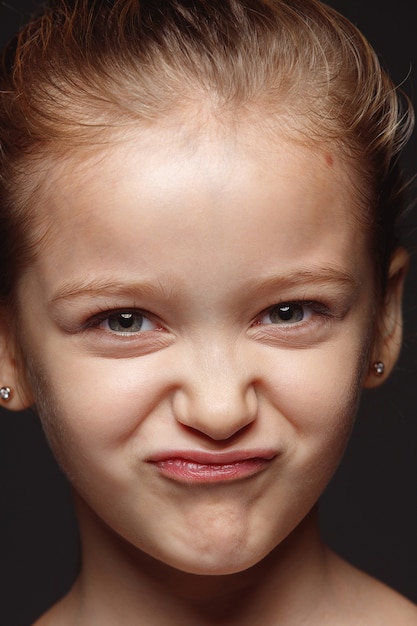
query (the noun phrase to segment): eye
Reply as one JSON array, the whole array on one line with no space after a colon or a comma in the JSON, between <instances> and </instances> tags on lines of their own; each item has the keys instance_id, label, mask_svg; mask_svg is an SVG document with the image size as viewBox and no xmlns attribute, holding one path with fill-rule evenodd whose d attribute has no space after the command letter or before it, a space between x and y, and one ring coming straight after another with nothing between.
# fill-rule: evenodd
<instances>
[{"instance_id":1,"label":"eye","mask_svg":"<svg viewBox=\"0 0 417 626\"><path fill-rule=\"evenodd\" d=\"M267 310L259 319L259 323L264 324L287 325L293 325L310 319L313 313L313 303L295 302L289 302L287 303L281 303Z\"/></svg>"},{"instance_id":2,"label":"eye","mask_svg":"<svg viewBox=\"0 0 417 626\"><path fill-rule=\"evenodd\" d=\"M131 334L155 330L156 326L154 322L153 322L142 313L138 311L117 311L107 314L106 316L102 315L98 321L97 327L118 334Z\"/></svg>"}]
</instances>

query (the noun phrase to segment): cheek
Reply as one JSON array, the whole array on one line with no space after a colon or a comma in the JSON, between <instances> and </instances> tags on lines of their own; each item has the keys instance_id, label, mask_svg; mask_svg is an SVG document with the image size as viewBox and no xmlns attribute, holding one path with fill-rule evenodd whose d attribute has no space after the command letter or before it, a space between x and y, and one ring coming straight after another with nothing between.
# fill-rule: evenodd
<instances>
[{"instance_id":1,"label":"cheek","mask_svg":"<svg viewBox=\"0 0 417 626\"><path fill-rule=\"evenodd\" d=\"M58 461L66 472L71 475L77 463L82 463L88 458L98 465L103 464L103 470L111 458L103 456L113 451L125 448L136 430L150 413L161 403L164 390L163 381L154 361L156 354L137 360L111 360L88 358L83 359L67 350L65 358L54 358L52 354L44 353L42 359L32 359L29 374L31 386L34 391L37 410L52 449Z\"/></svg>"},{"instance_id":2,"label":"cheek","mask_svg":"<svg viewBox=\"0 0 417 626\"><path fill-rule=\"evenodd\" d=\"M267 395L282 417L281 422L284 426L287 440L295 445L294 454L297 459L297 468L304 467L308 475L314 468L336 468L347 444L355 419L360 398L362 383L367 362L368 342L349 346L345 343L336 348L323 347L306 351L298 351L282 361L270 364L269 371L275 373L269 375Z\"/></svg>"}]
</instances>

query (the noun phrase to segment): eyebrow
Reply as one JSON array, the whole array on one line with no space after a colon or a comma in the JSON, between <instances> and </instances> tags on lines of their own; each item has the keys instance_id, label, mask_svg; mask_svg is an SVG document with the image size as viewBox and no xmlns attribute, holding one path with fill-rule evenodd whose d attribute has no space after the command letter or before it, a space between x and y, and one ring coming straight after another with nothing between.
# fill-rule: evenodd
<instances>
[{"instance_id":1,"label":"eyebrow","mask_svg":"<svg viewBox=\"0 0 417 626\"><path fill-rule=\"evenodd\" d=\"M120 281L104 279L88 279L81 281L67 282L59 288L50 300L51 304L59 303L60 301L87 296L104 296L109 295L116 296L136 295L140 294L144 296L164 296L168 299L175 297L175 287L173 283L167 286L158 280L154 282L128 283L124 283Z\"/></svg>"},{"instance_id":2,"label":"eyebrow","mask_svg":"<svg viewBox=\"0 0 417 626\"><path fill-rule=\"evenodd\" d=\"M51 305L67 300L88 296L96 297L111 296L116 297L130 295L134 297L138 296L163 298L169 300L175 299L183 289L185 281L181 283L171 280L165 283L159 280L152 282L133 282L125 283L107 279L103 280L94 279L64 283L49 301ZM256 292L264 292L274 289L287 289L307 284L312 285L334 284L343 287L354 288L358 287L358 281L348 272L328 266L309 269L303 269L281 275L275 274L260 279L256 278L248 281L245 290L251 288Z\"/></svg>"},{"instance_id":3,"label":"eyebrow","mask_svg":"<svg viewBox=\"0 0 417 626\"><path fill-rule=\"evenodd\" d=\"M338 285L342 287L354 288L358 288L358 282L353 275L348 272L330 266L322 267L321 266L310 269L304 269L289 273L282 276L272 275L255 282L255 289L260 292L267 291L272 288L277 287L281 289L296 287L307 284L310 285L316 284L317 285L329 284Z\"/></svg>"}]
</instances>

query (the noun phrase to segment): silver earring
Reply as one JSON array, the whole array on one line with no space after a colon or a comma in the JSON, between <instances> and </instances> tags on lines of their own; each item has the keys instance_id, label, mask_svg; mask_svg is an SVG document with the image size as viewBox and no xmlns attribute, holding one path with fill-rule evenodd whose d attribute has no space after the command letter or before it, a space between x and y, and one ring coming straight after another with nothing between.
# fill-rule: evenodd
<instances>
[{"instance_id":1,"label":"silver earring","mask_svg":"<svg viewBox=\"0 0 417 626\"><path fill-rule=\"evenodd\" d=\"M375 362L373 365L374 372L376 376L382 376L384 372L385 368L385 366L383 362L381 361L377 361L379 362Z\"/></svg>"},{"instance_id":2,"label":"silver earring","mask_svg":"<svg viewBox=\"0 0 417 626\"><path fill-rule=\"evenodd\" d=\"M7 401L11 398L12 391L10 387L6 386L0 388L0 399Z\"/></svg>"}]
</instances>

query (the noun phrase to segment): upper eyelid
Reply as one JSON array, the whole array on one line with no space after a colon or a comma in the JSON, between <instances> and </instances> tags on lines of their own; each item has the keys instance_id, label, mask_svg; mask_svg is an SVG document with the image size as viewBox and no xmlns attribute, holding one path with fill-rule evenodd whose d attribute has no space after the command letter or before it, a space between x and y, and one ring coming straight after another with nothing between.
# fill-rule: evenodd
<instances>
[{"instance_id":1,"label":"upper eyelid","mask_svg":"<svg viewBox=\"0 0 417 626\"><path fill-rule=\"evenodd\" d=\"M141 307L134 305L130 306L104 306L100 307L97 313L93 313L91 317L98 316L109 316L117 314L128 313L144 314L153 315L148 311L147 311Z\"/></svg>"},{"instance_id":2,"label":"upper eyelid","mask_svg":"<svg viewBox=\"0 0 417 626\"><path fill-rule=\"evenodd\" d=\"M294 300L288 299L286 300L282 299L275 303L264 308L255 318L258 318L277 308L285 306L295 306L308 307L320 313L330 313L330 307L322 302L309 299L302 300L292 299Z\"/></svg>"}]
</instances>

